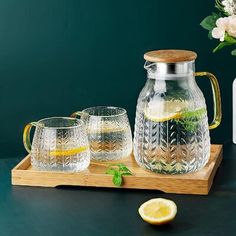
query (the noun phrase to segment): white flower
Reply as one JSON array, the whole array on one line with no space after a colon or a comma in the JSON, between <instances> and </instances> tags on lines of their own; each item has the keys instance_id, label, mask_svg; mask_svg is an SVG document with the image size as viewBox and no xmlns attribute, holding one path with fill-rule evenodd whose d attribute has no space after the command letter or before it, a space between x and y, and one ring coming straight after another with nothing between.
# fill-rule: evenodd
<instances>
[{"instance_id":1,"label":"white flower","mask_svg":"<svg viewBox=\"0 0 236 236\"><path fill-rule=\"evenodd\" d=\"M220 39L220 41L224 41L225 34L227 31L228 35L229 35L236 38L236 15L234 15L232 16L225 17L219 18L216 22L216 27L212 31L212 37L218 39Z\"/></svg>"},{"instance_id":2,"label":"white flower","mask_svg":"<svg viewBox=\"0 0 236 236\"><path fill-rule=\"evenodd\" d=\"M236 16L234 15L235 16L230 16L228 17L227 28L226 30L229 35L233 37L236 37Z\"/></svg>"},{"instance_id":3,"label":"white flower","mask_svg":"<svg viewBox=\"0 0 236 236\"><path fill-rule=\"evenodd\" d=\"M224 7L224 11L230 15L235 15L236 13L236 0L224 0L223 2L222 0L222 4Z\"/></svg>"},{"instance_id":4,"label":"white flower","mask_svg":"<svg viewBox=\"0 0 236 236\"><path fill-rule=\"evenodd\" d=\"M218 27L215 27L212 31L212 37L218 39L220 39L220 41L224 41L225 33L227 29L228 21L228 17L221 17L223 18L219 18L216 22L216 26Z\"/></svg>"}]
</instances>

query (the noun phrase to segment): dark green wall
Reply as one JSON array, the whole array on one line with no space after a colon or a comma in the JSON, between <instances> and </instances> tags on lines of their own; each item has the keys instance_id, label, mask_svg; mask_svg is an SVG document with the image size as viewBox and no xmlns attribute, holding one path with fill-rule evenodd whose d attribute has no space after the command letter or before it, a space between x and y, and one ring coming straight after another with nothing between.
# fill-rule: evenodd
<instances>
[{"instance_id":1,"label":"dark green wall","mask_svg":"<svg viewBox=\"0 0 236 236\"><path fill-rule=\"evenodd\" d=\"M51 116L66 116L76 110L95 105L112 105L124 107L128 110L131 123L133 127L137 95L145 83L145 72L143 68L143 53L152 49L178 48L195 50L199 56L196 65L197 70L209 70L218 76L222 94L224 115L221 127L211 133L212 142L221 143L231 138L231 85L236 72L236 58L231 57L227 51L212 55L211 50L217 42L208 40L207 33L199 25L202 18L213 11L214 0L181 0L175 1L153 0L140 1L136 0L89 0L0 0L0 106L1 110L0 123L1 136L0 141L1 157L23 156L25 152L22 143L22 133L24 125L28 122ZM207 100L212 100L208 79L198 78L199 85L204 92ZM212 105L210 101L208 109L211 117Z\"/></svg>"}]
</instances>

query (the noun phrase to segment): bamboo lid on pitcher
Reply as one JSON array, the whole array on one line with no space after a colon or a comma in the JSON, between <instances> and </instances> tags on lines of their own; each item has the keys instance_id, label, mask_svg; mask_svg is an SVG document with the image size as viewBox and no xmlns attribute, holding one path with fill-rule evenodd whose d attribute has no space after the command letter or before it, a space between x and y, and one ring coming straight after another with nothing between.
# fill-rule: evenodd
<instances>
[{"instance_id":1,"label":"bamboo lid on pitcher","mask_svg":"<svg viewBox=\"0 0 236 236\"><path fill-rule=\"evenodd\" d=\"M173 63L179 62L192 61L196 59L197 58L197 54L195 52L187 50L157 50L153 51L150 51L144 54L144 59L147 61L154 62Z\"/></svg>"}]
</instances>

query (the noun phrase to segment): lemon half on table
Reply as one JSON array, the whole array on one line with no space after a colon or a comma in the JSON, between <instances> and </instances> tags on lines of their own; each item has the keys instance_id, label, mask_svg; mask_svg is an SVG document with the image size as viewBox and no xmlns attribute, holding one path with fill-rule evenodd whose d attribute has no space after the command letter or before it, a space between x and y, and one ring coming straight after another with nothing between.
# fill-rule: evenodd
<instances>
[{"instance_id":1,"label":"lemon half on table","mask_svg":"<svg viewBox=\"0 0 236 236\"><path fill-rule=\"evenodd\" d=\"M172 201L167 199L161 198L156 198L148 201L144 203L139 207L138 211L143 220L151 224L156 225L160 225L168 223L174 219L177 213L177 208L176 204Z\"/></svg>"}]
</instances>

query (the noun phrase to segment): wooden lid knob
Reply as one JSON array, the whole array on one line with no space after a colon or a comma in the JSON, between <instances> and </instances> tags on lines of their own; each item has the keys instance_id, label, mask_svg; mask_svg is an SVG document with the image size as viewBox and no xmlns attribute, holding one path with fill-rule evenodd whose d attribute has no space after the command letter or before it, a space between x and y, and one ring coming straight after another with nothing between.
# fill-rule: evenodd
<instances>
[{"instance_id":1,"label":"wooden lid knob","mask_svg":"<svg viewBox=\"0 0 236 236\"><path fill-rule=\"evenodd\" d=\"M144 54L144 58L146 61L155 62L174 63L179 62L192 61L196 59L197 58L197 54L195 52L186 50L157 50L153 51L150 51Z\"/></svg>"}]
</instances>

